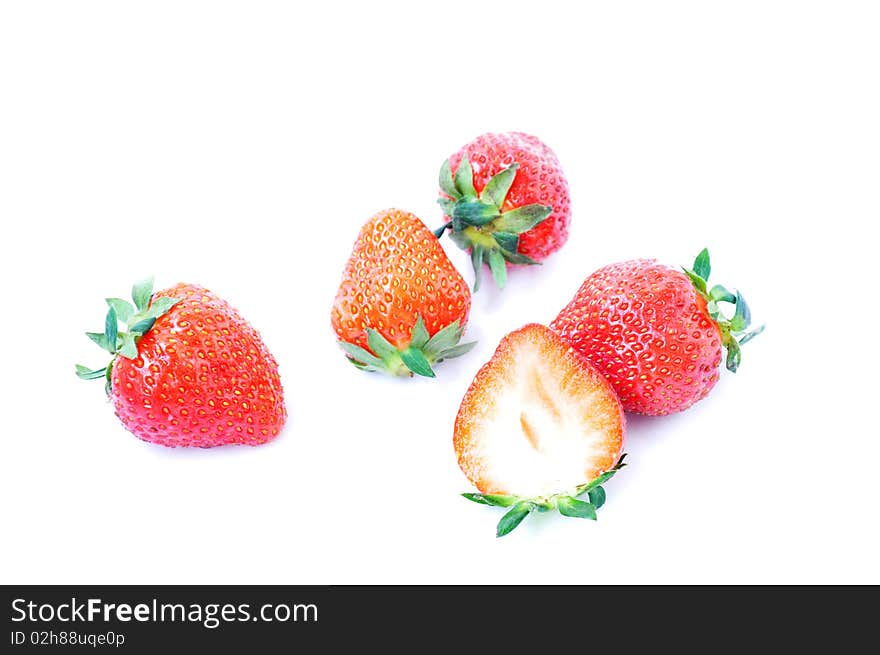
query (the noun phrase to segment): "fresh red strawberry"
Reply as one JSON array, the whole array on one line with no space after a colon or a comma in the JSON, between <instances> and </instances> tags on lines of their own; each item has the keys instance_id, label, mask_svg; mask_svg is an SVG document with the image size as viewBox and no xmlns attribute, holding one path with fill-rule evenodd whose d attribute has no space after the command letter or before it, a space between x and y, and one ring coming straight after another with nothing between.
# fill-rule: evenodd
<instances>
[{"instance_id":1,"label":"fresh red strawberry","mask_svg":"<svg viewBox=\"0 0 880 655\"><path fill-rule=\"evenodd\" d=\"M107 392L123 425L139 439L169 447L183 446L210 447L229 444L259 445L276 438L285 423L286 413L277 365L257 332L227 303L202 287L183 283L152 295L152 278L135 285L132 292L133 305L119 298L107 298L109 308L103 333L86 333L89 337L113 356L110 365L95 371L77 364L77 374L84 379L105 378ZM119 321L127 325L127 331L119 331Z\"/></svg>"},{"instance_id":2,"label":"fresh red strawberry","mask_svg":"<svg viewBox=\"0 0 880 655\"><path fill-rule=\"evenodd\" d=\"M602 486L621 466L625 427L624 414L616 395L607 380L555 333L542 325L530 324L504 337L490 361L480 369L463 399L454 426L454 446L462 471L481 493L463 495L474 502L511 508L498 525L497 536L503 536L513 529L532 511L545 511L556 508L564 515L593 519L606 498ZM589 493L589 502L576 498Z\"/></svg>"},{"instance_id":3,"label":"fresh red strawberry","mask_svg":"<svg viewBox=\"0 0 880 655\"><path fill-rule=\"evenodd\" d=\"M735 373L741 361L740 346L758 334L764 327L746 333L751 320L748 306L739 292L732 293L720 284L708 289L707 282L711 269L708 251L704 249L698 256L692 269L677 270L649 260L636 260L613 264L600 269L587 278L573 299L551 324L551 328L591 361L612 383L626 411L652 415L662 415L684 410L706 396L718 380L723 345L727 350L726 367ZM729 303L735 307L732 318L727 319L718 304Z\"/></svg>"},{"instance_id":4,"label":"fresh red strawberry","mask_svg":"<svg viewBox=\"0 0 880 655\"><path fill-rule=\"evenodd\" d=\"M471 252L475 275L474 290L479 288L483 264L487 262L500 289L506 284L506 264L536 264L560 248L567 241L570 218L570 202L568 184L554 152L536 137L519 132L484 134L466 145L446 161L441 168L439 181L441 192L440 203L446 216L446 224L434 233L439 238L446 229L450 229L451 238L460 247Z\"/></svg>"},{"instance_id":5,"label":"fresh red strawberry","mask_svg":"<svg viewBox=\"0 0 880 655\"><path fill-rule=\"evenodd\" d=\"M475 343L459 344L467 322L471 301L470 290L430 230L414 214L396 209L389 209L376 214L361 229L344 271L331 314L331 323L342 347L357 368L394 375L420 375L434 378L432 364L467 353Z\"/></svg>"}]
</instances>

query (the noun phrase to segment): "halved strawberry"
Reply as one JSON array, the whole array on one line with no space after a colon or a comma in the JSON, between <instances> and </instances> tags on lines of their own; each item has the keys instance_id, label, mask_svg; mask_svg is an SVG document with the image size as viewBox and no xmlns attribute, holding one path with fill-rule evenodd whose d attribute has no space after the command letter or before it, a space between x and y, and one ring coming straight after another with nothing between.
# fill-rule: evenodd
<instances>
[{"instance_id":1,"label":"halved strawberry","mask_svg":"<svg viewBox=\"0 0 880 655\"><path fill-rule=\"evenodd\" d=\"M498 525L497 536L503 536L515 528L530 512L557 509L562 515L593 519L606 498L601 486L621 467L625 427L624 414L613 388L593 366L546 326L530 324L504 337L490 361L479 371L464 397L455 422L454 445L462 471L481 493L463 494L467 499L480 503L511 508ZM576 498L589 493L589 502Z\"/></svg>"}]
</instances>

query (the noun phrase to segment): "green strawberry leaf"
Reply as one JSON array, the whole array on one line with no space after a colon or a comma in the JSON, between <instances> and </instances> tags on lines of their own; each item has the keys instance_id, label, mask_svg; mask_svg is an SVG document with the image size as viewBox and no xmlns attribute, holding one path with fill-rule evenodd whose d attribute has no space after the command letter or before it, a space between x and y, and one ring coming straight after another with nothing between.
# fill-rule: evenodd
<instances>
[{"instance_id":1,"label":"green strawberry leaf","mask_svg":"<svg viewBox=\"0 0 880 655\"><path fill-rule=\"evenodd\" d=\"M509 190L514 180L518 168L518 164L514 163L506 169L498 173L489 180L480 195L480 200L493 206L500 211Z\"/></svg>"},{"instance_id":2,"label":"green strawberry leaf","mask_svg":"<svg viewBox=\"0 0 880 655\"><path fill-rule=\"evenodd\" d=\"M736 296L736 307L734 316L730 320L729 325L732 332L740 332L746 329L749 325L751 321L751 316L749 308L741 293L737 291Z\"/></svg>"},{"instance_id":3,"label":"green strawberry leaf","mask_svg":"<svg viewBox=\"0 0 880 655\"><path fill-rule=\"evenodd\" d=\"M399 352L400 357L408 369L414 373L424 377L434 378L435 374L431 367L430 363L426 358L422 351L414 348L408 348Z\"/></svg>"},{"instance_id":4,"label":"green strawberry leaf","mask_svg":"<svg viewBox=\"0 0 880 655\"><path fill-rule=\"evenodd\" d=\"M366 330L368 344L371 350L386 364L393 362L398 356L398 350L382 335L376 330L368 327Z\"/></svg>"},{"instance_id":5,"label":"green strawberry leaf","mask_svg":"<svg viewBox=\"0 0 880 655\"><path fill-rule=\"evenodd\" d=\"M462 196L457 189L453 179L449 160L447 158L441 167L439 175L439 185L441 190L452 199L458 199ZM446 214L451 216L451 213Z\"/></svg>"},{"instance_id":6,"label":"green strawberry leaf","mask_svg":"<svg viewBox=\"0 0 880 655\"><path fill-rule=\"evenodd\" d=\"M507 261L514 264L527 265L542 265L542 263L518 252L513 252L505 249L501 251L504 258Z\"/></svg>"},{"instance_id":7,"label":"green strawberry leaf","mask_svg":"<svg viewBox=\"0 0 880 655\"><path fill-rule=\"evenodd\" d=\"M434 357L440 353L456 345L460 340L462 333L459 320L457 320L446 326L433 335L421 350L429 357Z\"/></svg>"},{"instance_id":8,"label":"green strawberry leaf","mask_svg":"<svg viewBox=\"0 0 880 655\"><path fill-rule=\"evenodd\" d=\"M361 371L372 372L376 372L381 370L381 363L379 367L366 364L353 359L350 356L345 359L352 365L356 368Z\"/></svg>"},{"instance_id":9,"label":"green strawberry leaf","mask_svg":"<svg viewBox=\"0 0 880 655\"><path fill-rule=\"evenodd\" d=\"M488 250L488 258L491 272L496 286L500 289L504 288L507 280L506 263L503 256L499 250L495 249Z\"/></svg>"},{"instance_id":10,"label":"green strawberry leaf","mask_svg":"<svg viewBox=\"0 0 880 655\"><path fill-rule=\"evenodd\" d=\"M77 376L82 379L87 380L98 379L106 376L107 372L107 367L100 369L93 370L81 365L77 364L75 366Z\"/></svg>"},{"instance_id":11,"label":"green strawberry leaf","mask_svg":"<svg viewBox=\"0 0 880 655\"><path fill-rule=\"evenodd\" d=\"M454 185L461 197L468 199L476 198L476 193L473 182L473 173L470 161L467 156L463 156L462 159L455 172L454 179Z\"/></svg>"},{"instance_id":12,"label":"green strawberry leaf","mask_svg":"<svg viewBox=\"0 0 880 655\"><path fill-rule=\"evenodd\" d=\"M146 312L145 317L159 318L166 313L175 305L181 301L177 298L159 297L152 302Z\"/></svg>"},{"instance_id":13,"label":"green strawberry leaf","mask_svg":"<svg viewBox=\"0 0 880 655\"><path fill-rule=\"evenodd\" d=\"M430 336L425 327L423 319L421 315L418 315L411 332L410 347L422 350L429 340Z\"/></svg>"},{"instance_id":14,"label":"green strawberry leaf","mask_svg":"<svg viewBox=\"0 0 880 655\"><path fill-rule=\"evenodd\" d=\"M338 341L338 344L350 357L353 362L368 366L372 366L378 368L382 367L382 360L377 357L368 351L354 344L343 341Z\"/></svg>"},{"instance_id":15,"label":"green strawberry leaf","mask_svg":"<svg viewBox=\"0 0 880 655\"><path fill-rule=\"evenodd\" d=\"M129 326L129 331L138 335L141 336L147 333L152 328L155 323L156 319L151 317L140 320Z\"/></svg>"},{"instance_id":16,"label":"green strawberry leaf","mask_svg":"<svg viewBox=\"0 0 880 655\"><path fill-rule=\"evenodd\" d=\"M734 373L736 372L741 362L741 353L740 344L735 339L731 338L725 342L727 348L726 367L728 370Z\"/></svg>"},{"instance_id":17,"label":"green strawberry leaf","mask_svg":"<svg viewBox=\"0 0 880 655\"><path fill-rule=\"evenodd\" d=\"M492 206L483 203L477 200L473 201L462 200L457 202L454 208L452 216L454 220L466 226L481 226L489 223L499 216L497 209Z\"/></svg>"},{"instance_id":18,"label":"green strawberry leaf","mask_svg":"<svg viewBox=\"0 0 880 655\"><path fill-rule=\"evenodd\" d=\"M556 501L558 510L563 516L581 518L596 520L596 509L592 503L586 502L567 496L559 496Z\"/></svg>"},{"instance_id":19,"label":"green strawberry leaf","mask_svg":"<svg viewBox=\"0 0 880 655\"><path fill-rule=\"evenodd\" d=\"M721 315L720 310L716 301L714 300L709 300L707 303L707 311L711 318L717 322Z\"/></svg>"},{"instance_id":20,"label":"green strawberry leaf","mask_svg":"<svg viewBox=\"0 0 880 655\"><path fill-rule=\"evenodd\" d=\"M484 247L478 244L474 244L471 253L473 269L474 269L475 277L473 289L475 293L479 290L482 276L483 261Z\"/></svg>"},{"instance_id":21,"label":"green strawberry leaf","mask_svg":"<svg viewBox=\"0 0 880 655\"><path fill-rule=\"evenodd\" d=\"M154 280L153 277L149 277L134 284L132 290L132 299L138 311L143 311L147 309L152 292Z\"/></svg>"},{"instance_id":22,"label":"green strawberry leaf","mask_svg":"<svg viewBox=\"0 0 880 655\"><path fill-rule=\"evenodd\" d=\"M707 297L707 293L706 280L698 275L697 273L692 270L687 268L682 269L694 285L697 290L704 298Z\"/></svg>"},{"instance_id":23,"label":"green strawberry leaf","mask_svg":"<svg viewBox=\"0 0 880 655\"><path fill-rule=\"evenodd\" d=\"M704 248L698 255L695 260L693 268L694 273L705 281L707 281L710 275L711 269L710 258L708 249Z\"/></svg>"},{"instance_id":24,"label":"green strawberry leaf","mask_svg":"<svg viewBox=\"0 0 880 655\"><path fill-rule=\"evenodd\" d=\"M526 500L522 500L513 505L509 511L502 517L497 526L496 533L496 537L502 537L508 534L516 528L536 506L530 501Z\"/></svg>"},{"instance_id":25,"label":"green strawberry leaf","mask_svg":"<svg viewBox=\"0 0 880 655\"><path fill-rule=\"evenodd\" d=\"M492 235L496 242L502 250L506 250L512 253L516 253L518 248L519 240L519 236L515 234L507 232L494 232Z\"/></svg>"},{"instance_id":26,"label":"green strawberry leaf","mask_svg":"<svg viewBox=\"0 0 880 655\"><path fill-rule=\"evenodd\" d=\"M722 302L736 303L736 296L728 290L722 285L716 283L709 292L709 296L715 301L719 302L724 301Z\"/></svg>"},{"instance_id":27,"label":"green strawberry leaf","mask_svg":"<svg viewBox=\"0 0 880 655\"><path fill-rule=\"evenodd\" d=\"M105 334L108 350L114 355L117 351L118 321L117 313L113 306L110 306L105 319Z\"/></svg>"},{"instance_id":28,"label":"green strawberry leaf","mask_svg":"<svg viewBox=\"0 0 880 655\"><path fill-rule=\"evenodd\" d=\"M134 312L134 308L130 303L125 300L117 298L105 298L106 301L109 306L114 308L117 314L118 319L124 323L127 323Z\"/></svg>"},{"instance_id":29,"label":"green strawberry leaf","mask_svg":"<svg viewBox=\"0 0 880 655\"><path fill-rule=\"evenodd\" d=\"M103 349L111 353L113 353L108 344L106 335L103 333L85 332L86 336Z\"/></svg>"},{"instance_id":30,"label":"green strawberry leaf","mask_svg":"<svg viewBox=\"0 0 880 655\"><path fill-rule=\"evenodd\" d=\"M616 471L613 469L603 473L587 483L584 484L577 487L576 496L580 496L585 493L603 484L613 477Z\"/></svg>"},{"instance_id":31,"label":"green strawberry leaf","mask_svg":"<svg viewBox=\"0 0 880 655\"><path fill-rule=\"evenodd\" d=\"M476 341L461 344L448 348L439 352L435 359L438 362L459 357L469 352L477 345Z\"/></svg>"},{"instance_id":32,"label":"green strawberry leaf","mask_svg":"<svg viewBox=\"0 0 880 655\"><path fill-rule=\"evenodd\" d=\"M122 342L119 350L119 354L129 359L136 359L138 356L138 351L136 345L136 334L129 332L121 333Z\"/></svg>"},{"instance_id":33,"label":"green strawberry leaf","mask_svg":"<svg viewBox=\"0 0 880 655\"><path fill-rule=\"evenodd\" d=\"M763 332L766 326L762 325L757 328L745 334L738 340L740 345L740 346L746 343L755 337Z\"/></svg>"},{"instance_id":34,"label":"green strawberry leaf","mask_svg":"<svg viewBox=\"0 0 880 655\"><path fill-rule=\"evenodd\" d=\"M597 486L590 490L589 491L589 497L590 503L594 506L596 510L600 509L604 505L606 498L606 494L602 486Z\"/></svg>"},{"instance_id":35,"label":"green strawberry leaf","mask_svg":"<svg viewBox=\"0 0 880 655\"><path fill-rule=\"evenodd\" d=\"M537 204L531 204L511 210L502 214L494 223L495 231L507 232L515 234L521 234L530 230L540 223L547 219L552 213L553 207Z\"/></svg>"},{"instance_id":36,"label":"green strawberry leaf","mask_svg":"<svg viewBox=\"0 0 880 655\"><path fill-rule=\"evenodd\" d=\"M505 507L511 506L520 500L518 497L509 495L493 494L467 493L462 493L463 497L476 503L487 505Z\"/></svg>"}]
</instances>

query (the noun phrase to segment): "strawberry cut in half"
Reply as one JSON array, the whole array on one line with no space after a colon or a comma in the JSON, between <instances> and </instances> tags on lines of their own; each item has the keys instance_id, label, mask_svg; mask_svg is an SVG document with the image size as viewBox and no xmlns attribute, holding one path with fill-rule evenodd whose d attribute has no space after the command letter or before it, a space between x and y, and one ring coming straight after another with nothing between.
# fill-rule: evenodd
<instances>
[{"instance_id":1,"label":"strawberry cut in half","mask_svg":"<svg viewBox=\"0 0 880 655\"><path fill-rule=\"evenodd\" d=\"M480 288L483 265L488 265L497 286L502 289L506 285L508 265L537 265L566 242L571 218L569 187L555 153L537 137L520 132L483 134L467 144L443 163L439 176L440 196L438 201L446 217L443 225L434 232L439 239L447 229L455 245L470 253L475 274L474 291Z\"/></svg>"},{"instance_id":2,"label":"strawberry cut in half","mask_svg":"<svg viewBox=\"0 0 880 655\"><path fill-rule=\"evenodd\" d=\"M77 364L76 373L81 379L104 379L106 391L120 420L129 431L142 440L168 447L212 447L230 444L259 445L274 439L281 431L287 416L277 364L256 330L226 302L201 286L182 283L153 295L151 278L135 284L132 290L132 303L119 298L107 298L108 309L103 332L87 333L88 337L111 355L110 365L96 371Z\"/></svg>"},{"instance_id":3,"label":"strawberry cut in half","mask_svg":"<svg viewBox=\"0 0 880 655\"><path fill-rule=\"evenodd\" d=\"M471 304L470 290L431 231L414 214L396 209L389 209L372 216L361 229L344 270L331 313L331 323L339 344L351 362L359 369L395 376L413 376L435 377L433 366L439 362L463 355L472 349L476 342L460 343L467 322Z\"/></svg>"},{"instance_id":4,"label":"strawberry cut in half","mask_svg":"<svg viewBox=\"0 0 880 655\"><path fill-rule=\"evenodd\" d=\"M478 503L509 508L497 527L497 537L510 533L528 514L556 509L564 516L593 519L605 500L604 484L622 467L625 421L621 405L607 380L551 330L542 325L530 324L504 337L489 362L482 367L464 396L455 422L453 443L461 470L480 492L464 494L465 498Z\"/></svg>"}]
</instances>

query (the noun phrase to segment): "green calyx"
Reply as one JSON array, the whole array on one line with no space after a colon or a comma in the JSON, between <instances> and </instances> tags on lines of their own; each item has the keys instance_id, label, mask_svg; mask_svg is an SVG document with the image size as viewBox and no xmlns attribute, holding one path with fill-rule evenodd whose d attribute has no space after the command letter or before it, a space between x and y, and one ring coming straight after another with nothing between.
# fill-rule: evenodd
<instances>
[{"instance_id":1,"label":"green calyx","mask_svg":"<svg viewBox=\"0 0 880 655\"><path fill-rule=\"evenodd\" d=\"M371 328L366 329L369 351L350 342L339 341L339 345L346 353L350 362L360 370L378 372L394 376L411 376L415 374L431 378L435 377L433 365L444 360L460 356L468 352L475 346L477 342L459 343L464 332L458 320L440 330L431 337L428 333L421 316L418 316L415 324L412 329L410 341L404 349L396 347L377 331Z\"/></svg>"},{"instance_id":2,"label":"green calyx","mask_svg":"<svg viewBox=\"0 0 880 655\"><path fill-rule=\"evenodd\" d=\"M524 498L512 495L469 493L461 494L467 499L480 504L510 508L497 524L496 537L502 537L513 531L531 512L546 512L556 509L562 516L597 520L597 511L605 504L606 494L602 485L612 478L625 465L624 460L627 454L623 453L615 466L592 480L577 487L573 493L531 498ZM579 499L586 493L588 500Z\"/></svg>"},{"instance_id":3,"label":"green calyx","mask_svg":"<svg viewBox=\"0 0 880 655\"><path fill-rule=\"evenodd\" d=\"M112 367L118 355L132 360L138 357L137 343L153 326L158 318L167 313L181 299L161 297L152 302L153 277L150 277L135 284L132 289L132 303L118 298L107 298L108 309L103 332L87 332L86 334L92 341L111 354L111 362L102 369L93 369L77 364L76 369L77 376L86 380L105 378L105 392L110 393ZM125 330L120 332L120 322L125 325Z\"/></svg>"},{"instance_id":4,"label":"green calyx","mask_svg":"<svg viewBox=\"0 0 880 655\"><path fill-rule=\"evenodd\" d=\"M727 351L726 368L732 372L736 372L741 362L741 346L762 332L766 325L750 330L751 314L748 306L740 291L732 292L721 285L707 286L711 270L710 255L705 247L697 256L692 268L682 268L690 279L699 295L706 300L708 313L721 330L723 344ZM726 303L733 306L733 315L729 319L721 310L720 303Z\"/></svg>"},{"instance_id":5,"label":"green calyx","mask_svg":"<svg viewBox=\"0 0 880 655\"><path fill-rule=\"evenodd\" d=\"M474 188L472 167L468 158L464 156L453 176L448 159L441 168L439 179L440 188L447 197L440 197L438 201L449 221L433 232L439 239L448 228L452 239L460 248L471 252L475 276L474 291L479 290L483 265L488 263L496 285L502 289L506 283L506 263L535 265L541 263L518 252L520 235L530 230L548 218L554 209L550 206L537 204L526 205L504 212L502 208L517 171L519 164L513 164L490 179L479 195Z\"/></svg>"}]
</instances>

